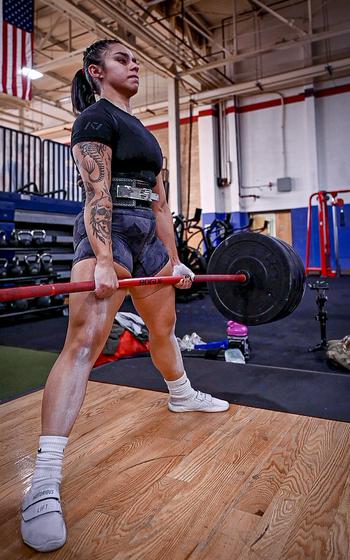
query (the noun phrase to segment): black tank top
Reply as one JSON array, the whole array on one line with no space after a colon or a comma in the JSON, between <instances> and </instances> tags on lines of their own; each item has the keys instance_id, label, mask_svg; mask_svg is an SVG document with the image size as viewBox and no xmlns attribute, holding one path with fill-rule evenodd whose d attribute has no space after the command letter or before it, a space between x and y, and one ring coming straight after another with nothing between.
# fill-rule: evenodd
<instances>
[{"instance_id":1,"label":"black tank top","mask_svg":"<svg viewBox=\"0 0 350 560\"><path fill-rule=\"evenodd\" d=\"M156 139L140 120L119 108L106 99L103 98L87 108L78 116L73 125L71 139L71 147L80 142L97 141L110 146L112 150L111 168L113 177L124 176L141 179L147 179L154 186L156 182L156 177L161 171L163 159L161 149Z\"/></svg>"}]
</instances>

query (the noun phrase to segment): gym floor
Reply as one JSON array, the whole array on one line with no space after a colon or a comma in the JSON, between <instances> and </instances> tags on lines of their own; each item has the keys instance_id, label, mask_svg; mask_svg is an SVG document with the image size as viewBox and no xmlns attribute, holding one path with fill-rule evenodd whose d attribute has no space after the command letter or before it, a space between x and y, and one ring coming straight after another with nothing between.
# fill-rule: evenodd
<instances>
[{"instance_id":1,"label":"gym floor","mask_svg":"<svg viewBox=\"0 0 350 560\"><path fill-rule=\"evenodd\" d=\"M330 558L344 559L349 557L348 506L350 493L350 423L232 404L228 412L216 415L190 414L173 415L166 408L167 395L153 391L90 381L81 413L74 428L66 454L62 496L69 528L68 541L64 548L48 556L57 559L84 558L149 560L165 558L178 559L274 559L309 558L322 560ZM3 530L1 559L39 558L39 554L22 544L19 533L18 518L22 496L29 486L34 462L34 453L40 428L41 390L3 404L0 408L5 450L0 461L1 491L0 518ZM315 293L307 289L301 305L292 315L280 322L250 329L249 334L253 350L251 364L281 367L287 377L297 369L327 372L330 377L340 375L347 379L348 373L327 362L323 352L309 353L307 349L320 341L319 324L313 319L316 312ZM1 330L0 345L58 352L63 344L67 318L52 317L33 321L29 319ZM208 341L225 338L225 321L207 297L178 305L178 336L195 331ZM343 277L329 282L327 310L329 315L328 338L342 338L348 331L350 277ZM123 368L140 358L123 361ZM123 308L131 311L131 304L127 301ZM215 370L215 362L210 360L210 369Z\"/></svg>"}]
</instances>

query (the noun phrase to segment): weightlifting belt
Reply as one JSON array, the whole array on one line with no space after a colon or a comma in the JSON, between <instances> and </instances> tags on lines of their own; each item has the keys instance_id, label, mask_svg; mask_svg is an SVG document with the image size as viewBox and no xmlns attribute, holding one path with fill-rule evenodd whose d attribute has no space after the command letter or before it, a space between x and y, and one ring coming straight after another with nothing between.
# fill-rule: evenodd
<instances>
[{"instance_id":1,"label":"weightlifting belt","mask_svg":"<svg viewBox=\"0 0 350 560\"><path fill-rule=\"evenodd\" d=\"M149 183L146 181L135 179L117 177L119 178L112 178L111 188L110 189L113 205L127 207L150 207L152 202L159 200L159 194L153 193Z\"/></svg>"},{"instance_id":2,"label":"weightlifting belt","mask_svg":"<svg viewBox=\"0 0 350 560\"><path fill-rule=\"evenodd\" d=\"M110 192L112 200L114 206L127 207L139 207L150 208L153 201L159 200L159 195L152 192L151 183L147 181L125 177L113 177L111 183ZM80 178L77 183L79 186L83 188L83 182ZM85 192L83 189L83 201L85 204Z\"/></svg>"}]
</instances>

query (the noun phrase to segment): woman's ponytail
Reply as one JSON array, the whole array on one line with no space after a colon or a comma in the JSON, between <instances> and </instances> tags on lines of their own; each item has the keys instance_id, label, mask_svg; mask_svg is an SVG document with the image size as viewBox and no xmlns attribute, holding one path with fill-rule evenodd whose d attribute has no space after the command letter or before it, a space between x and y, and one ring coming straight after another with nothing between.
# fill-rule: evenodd
<instances>
[{"instance_id":1,"label":"woman's ponytail","mask_svg":"<svg viewBox=\"0 0 350 560\"><path fill-rule=\"evenodd\" d=\"M71 97L73 109L73 113L77 115L83 111L87 107L95 103L96 101L93 90L89 82L86 77L84 69L79 69L76 73L73 79L71 87Z\"/></svg>"}]
</instances>

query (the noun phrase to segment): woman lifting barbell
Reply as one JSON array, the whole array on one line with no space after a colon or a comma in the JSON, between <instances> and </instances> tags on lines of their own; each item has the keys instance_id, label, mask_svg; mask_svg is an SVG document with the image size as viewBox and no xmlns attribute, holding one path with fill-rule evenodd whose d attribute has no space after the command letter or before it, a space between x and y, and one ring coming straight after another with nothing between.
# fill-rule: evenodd
<instances>
[{"instance_id":1,"label":"woman lifting barbell","mask_svg":"<svg viewBox=\"0 0 350 560\"><path fill-rule=\"evenodd\" d=\"M126 289L118 289L118 280L133 276L180 275L184 277L177 286L185 289L190 287L193 273L178 260L171 214L167 205L161 176L162 154L156 139L130 112L130 98L137 93L139 85L139 65L130 50L116 40L100 40L85 49L82 70L77 71L72 84L72 102L77 118L72 129L72 151L80 175L79 180L84 189L85 208L76 218L74 233L75 253L71 277L73 281L95 281L95 292L70 294L68 330L64 347L49 375L44 391L42 407L42 428L32 485L23 502L21 529L24 542L36 550L47 551L61 547L66 542L66 529L62 514L59 491L64 448L83 402L89 374L109 335L114 318L126 295ZM133 303L149 329L151 356L154 364L163 376L170 393L168 408L174 412L200 411L215 412L228 410L229 403L193 389L186 375L174 332L175 320L175 293L172 285L151 285L130 288ZM96 102L94 92L101 98Z\"/></svg>"}]
</instances>

